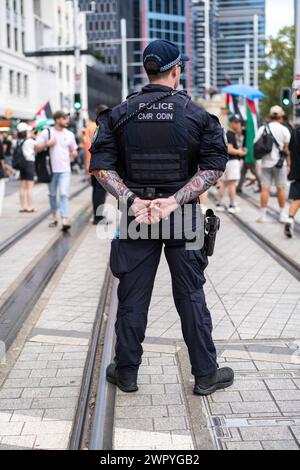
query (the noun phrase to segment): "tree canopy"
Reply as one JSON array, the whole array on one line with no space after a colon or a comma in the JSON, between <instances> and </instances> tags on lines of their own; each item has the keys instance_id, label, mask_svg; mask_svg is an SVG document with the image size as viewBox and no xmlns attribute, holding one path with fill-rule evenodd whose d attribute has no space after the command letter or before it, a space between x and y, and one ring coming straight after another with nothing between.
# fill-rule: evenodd
<instances>
[{"instance_id":1,"label":"tree canopy","mask_svg":"<svg viewBox=\"0 0 300 470\"><path fill-rule=\"evenodd\" d=\"M294 71L295 45L295 26L286 26L280 30L276 37L269 37L264 40L266 51L265 61L260 67L260 89L265 93L266 98L260 101L260 108L261 118L264 119L268 114L270 107L276 104L281 105L281 88L286 87L292 87ZM292 110L291 106L284 109L287 114L291 114Z\"/></svg>"}]
</instances>

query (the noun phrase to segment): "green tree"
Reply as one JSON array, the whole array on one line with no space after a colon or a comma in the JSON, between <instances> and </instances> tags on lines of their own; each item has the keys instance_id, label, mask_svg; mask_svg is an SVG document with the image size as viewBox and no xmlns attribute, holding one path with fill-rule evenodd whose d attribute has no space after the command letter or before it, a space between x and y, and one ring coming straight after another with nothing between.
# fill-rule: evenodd
<instances>
[{"instance_id":1,"label":"green tree","mask_svg":"<svg viewBox=\"0 0 300 470\"><path fill-rule=\"evenodd\" d=\"M271 36L264 41L266 49L265 61L260 68L260 89L265 93L266 97L260 103L261 118L263 119L267 117L270 107L276 104L281 105L281 87L292 87L295 51L295 26L286 26L280 30L276 38ZM291 114L292 110L290 107L285 108L286 114Z\"/></svg>"}]
</instances>

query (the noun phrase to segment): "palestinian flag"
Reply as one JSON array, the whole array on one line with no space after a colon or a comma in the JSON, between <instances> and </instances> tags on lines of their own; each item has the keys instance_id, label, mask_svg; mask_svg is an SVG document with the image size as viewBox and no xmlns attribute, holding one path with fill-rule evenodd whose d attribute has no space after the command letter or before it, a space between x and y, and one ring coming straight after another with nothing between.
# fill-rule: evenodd
<instances>
[{"instance_id":1,"label":"palestinian flag","mask_svg":"<svg viewBox=\"0 0 300 470\"><path fill-rule=\"evenodd\" d=\"M239 105L238 97L233 95L227 94L226 95L226 108L228 113L228 117L233 114L238 114L241 118L243 122L244 120L240 110ZM230 85L231 83L230 79L227 76L226 78L226 86ZM229 119L228 122L228 127L230 127L229 124Z\"/></svg>"},{"instance_id":2,"label":"palestinian flag","mask_svg":"<svg viewBox=\"0 0 300 470\"><path fill-rule=\"evenodd\" d=\"M35 116L35 119L38 120L45 120L53 117L53 115L51 107L49 102L47 102L38 110Z\"/></svg>"},{"instance_id":3,"label":"palestinian flag","mask_svg":"<svg viewBox=\"0 0 300 470\"><path fill-rule=\"evenodd\" d=\"M246 134L245 145L248 150L248 152L244 159L246 163L255 163L253 144L257 130L258 125L257 122L257 116L255 104L254 100L246 99L246 113L247 117Z\"/></svg>"}]
</instances>

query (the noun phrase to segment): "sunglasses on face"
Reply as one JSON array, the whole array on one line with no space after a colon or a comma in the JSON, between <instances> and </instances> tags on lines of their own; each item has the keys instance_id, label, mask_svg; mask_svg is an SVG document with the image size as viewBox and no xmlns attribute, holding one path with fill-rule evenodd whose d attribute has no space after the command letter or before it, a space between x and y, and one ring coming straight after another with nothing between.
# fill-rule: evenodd
<instances>
[{"instance_id":1,"label":"sunglasses on face","mask_svg":"<svg viewBox=\"0 0 300 470\"><path fill-rule=\"evenodd\" d=\"M185 69L185 63L183 62L179 62L178 66L181 68L181 73L184 73Z\"/></svg>"}]
</instances>

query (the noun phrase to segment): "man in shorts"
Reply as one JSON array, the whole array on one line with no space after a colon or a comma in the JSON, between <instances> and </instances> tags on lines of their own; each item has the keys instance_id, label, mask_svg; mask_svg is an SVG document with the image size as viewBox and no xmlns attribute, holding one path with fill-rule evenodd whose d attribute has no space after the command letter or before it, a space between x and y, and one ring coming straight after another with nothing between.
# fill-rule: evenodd
<instances>
[{"instance_id":1,"label":"man in shorts","mask_svg":"<svg viewBox=\"0 0 300 470\"><path fill-rule=\"evenodd\" d=\"M285 161L281 169L276 167L279 160L279 151L274 142L271 153L264 156L261 161L261 182L262 186L260 203L261 207L260 211L260 215L257 222L263 223L267 221L266 214L270 190L273 180L277 190L278 203L280 208L279 221L281 223L287 223L287 215L285 211L286 199L286 192L285 190L287 178L287 163ZM284 110L278 105L271 107L269 115L270 120L269 125L269 129L283 151L284 150L289 156L289 144L291 136L289 130L284 126L280 122L284 114ZM265 128L264 124L258 130L255 140L255 143L262 136Z\"/></svg>"}]
</instances>

